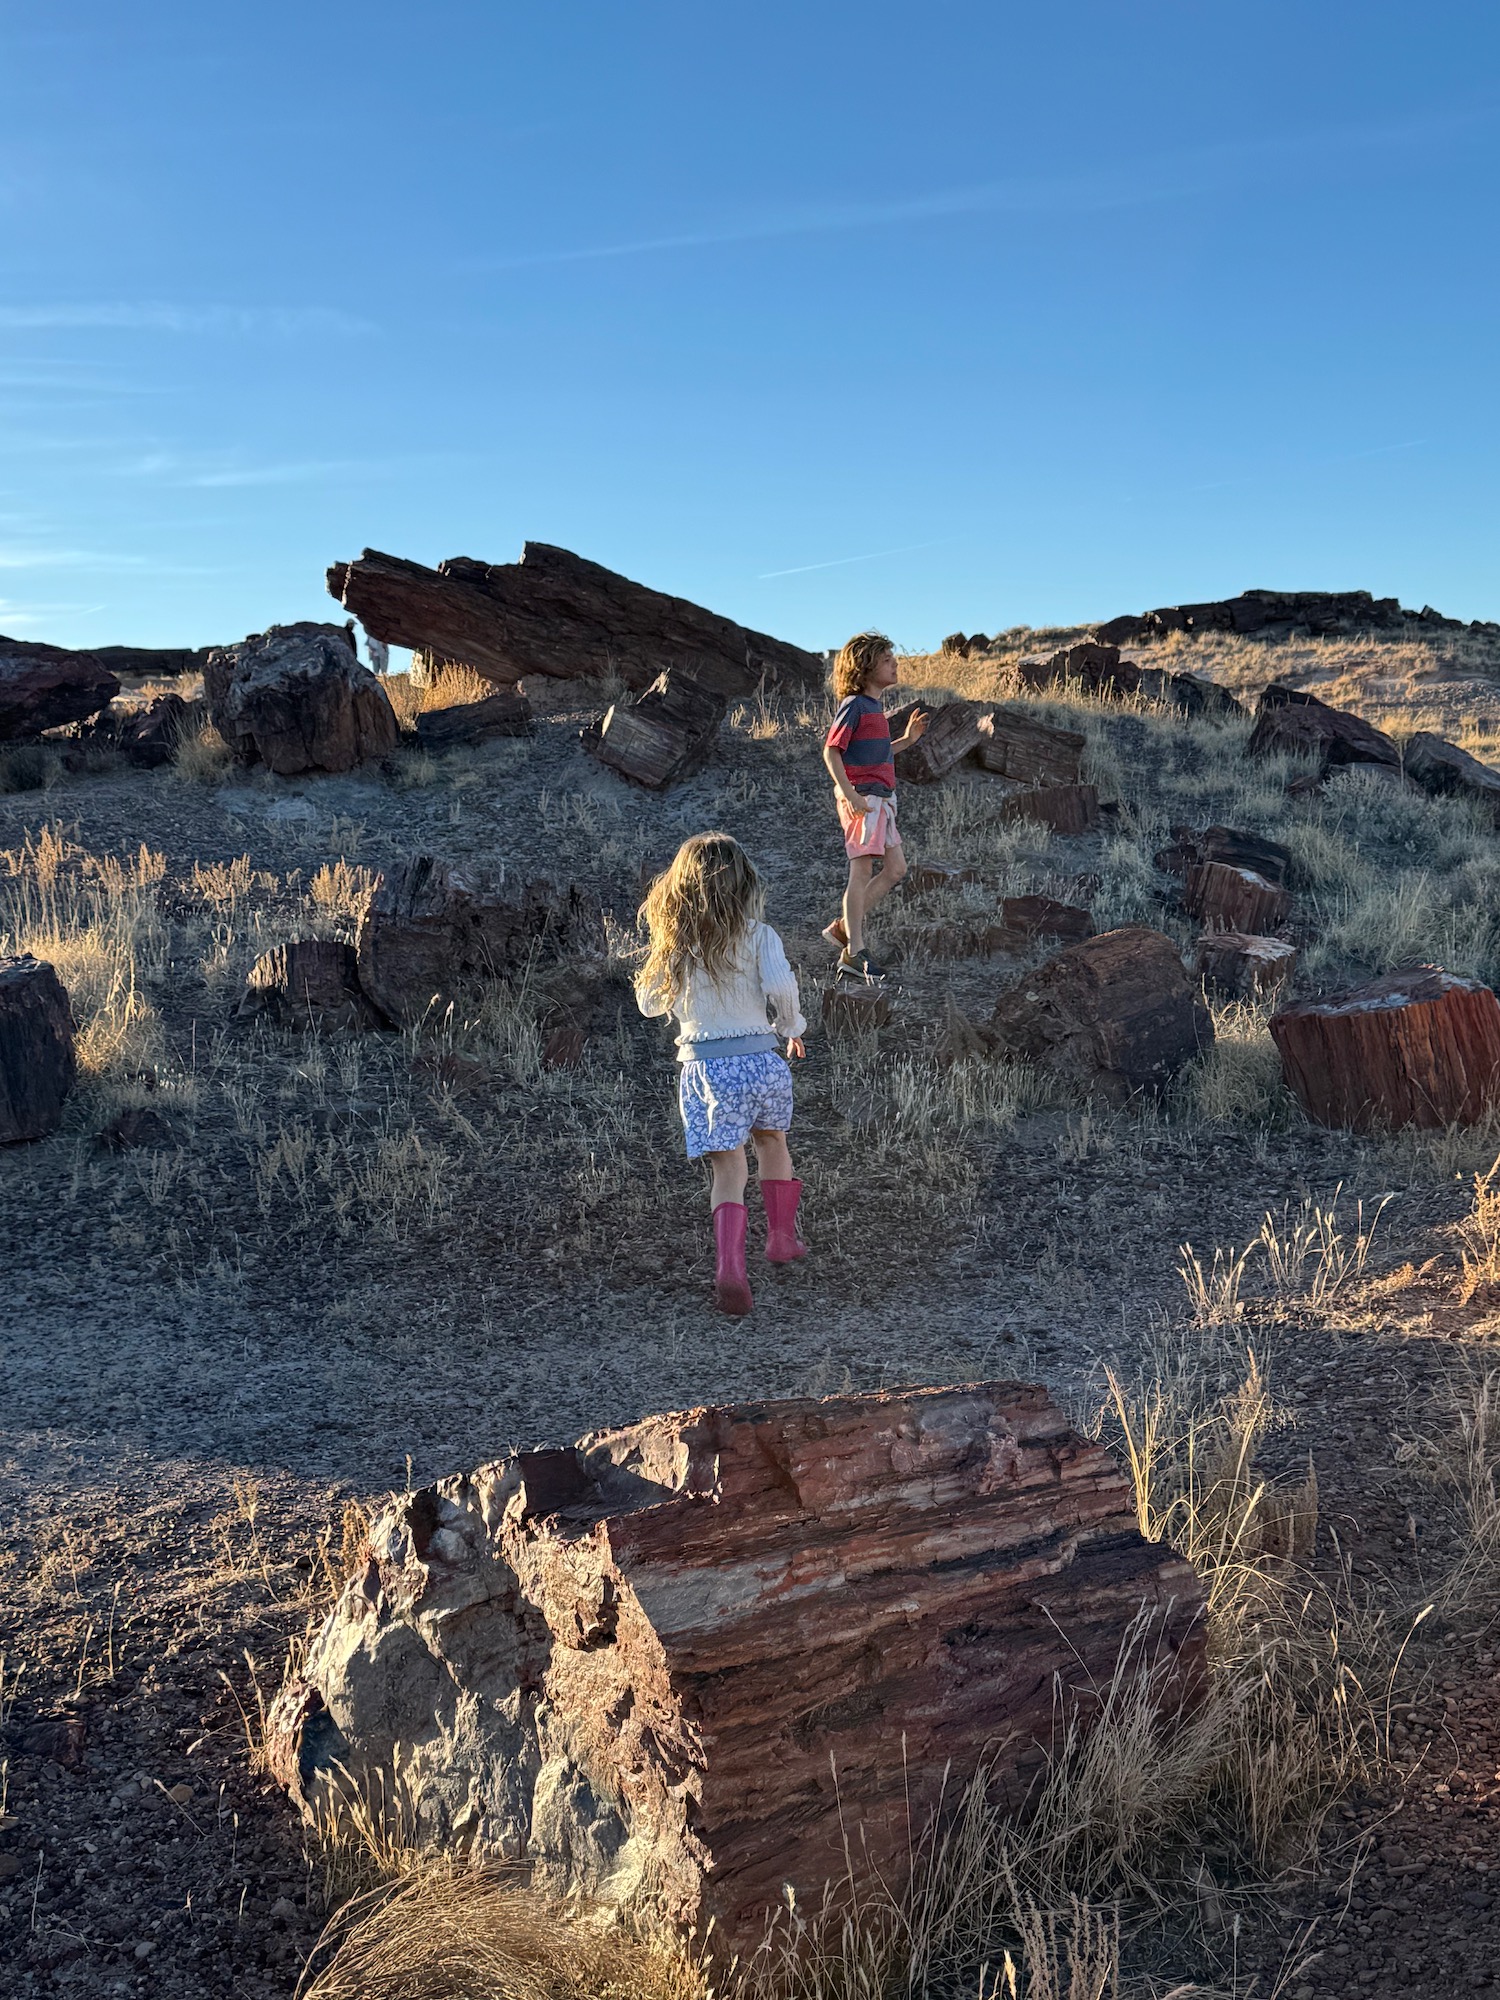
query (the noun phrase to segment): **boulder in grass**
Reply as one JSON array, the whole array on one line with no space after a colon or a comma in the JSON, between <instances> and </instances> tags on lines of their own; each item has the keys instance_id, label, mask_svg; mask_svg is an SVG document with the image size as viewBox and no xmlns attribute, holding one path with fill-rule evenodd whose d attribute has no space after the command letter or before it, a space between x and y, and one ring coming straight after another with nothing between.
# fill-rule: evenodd
<instances>
[{"instance_id":1,"label":"boulder in grass","mask_svg":"<svg viewBox=\"0 0 1500 2000\"><path fill-rule=\"evenodd\" d=\"M1211 860L1188 869L1182 900L1189 914L1209 930L1218 929L1261 935L1270 934L1286 920L1292 902L1288 890L1267 880L1254 869Z\"/></svg>"},{"instance_id":2,"label":"boulder in grass","mask_svg":"<svg viewBox=\"0 0 1500 2000\"><path fill-rule=\"evenodd\" d=\"M270 1766L310 1820L333 1819L401 1771L420 1850L524 1863L536 1888L703 1939L726 1956L754 1951L775 1908L817 1908L830 1881L880 1896L903 1870L930 1817L982 1768L994 1807L1019 1811L1061 1730L1089 1719L1123 1655L1150 1660L1160 1677L1164 1722L1196 1697L1204 1672L1204 1588L1186 1560L1140 1535L1130 1484L1104 1445L1077 1431L1041 1385L990 1383L721 1405L664 1415L498 1460L393 1501L370 1528L369 1551L272 1707L267 1732Z\"/></svg>"},{"instance_id":3,"label":"boulder in grass","mask_svg":"<svg viewBox=\"0 0 1500 2000\"><path fill-rule=\"evenodd\" d=\"M203 674L211 721L241 765L263 764L277 775L290 776L312 771L346 772L368 759L383 757L400 742L400 726L380 680L357 661L349 631L343 627L307 622L277 627L209 654Z\"/></svg>"},{"instance_id":4,"label":"boulder in grass","mask_svg":"<svg viewBox=\"0 0 1500 2000\"><path fill-rule=\"evenodd\" d=\"M824 1029L833 1039L871 1033L888 1024L892 1011L889 995L881 984L855 979L840 979L824 990L821 1003L821 1018Z\"/></svg>"},{"instance_id":5,"label":"boulder in grass","mask_svg":"<svg viewBox=\"0 0 1500 2000\"><path fill-rule=\"evenodd\" d=\"M1275 683L1262 690L1257 709L1256 722L1246 746L1247 757L1287 753L1312 758L1322 776L1350 766L1373 767L1393 777L1401 776L1401 752L1393 739L1357 715L1331 706L1304 691Z\"/></svg>"},{"instance_id":6,"label":"boulder in grass","mask_svg":"<svg viewBox=\"0 0 1500 2000\"><path fill-rule=\"evenodd\" d=\"M133 766L146 769L160 768L172 762L202 705L168 691L141 702L116 701L75 731L71 741L84 750L98 749L115 752ZM65 761L71 761L71 753L65 753Z\"/></svg>"},{"instance_id":7,"label":"boulder in grass","mask_svg":"<svg viewBox=\"0 0 1500 2000\"><path fill-rule=\"evenodd\" d=\"M439 751L455 747L477 745L497 738L529 735L534 727L532 705L525 695L507 687L476 701L420 711L415 724L417 738L424 749Z\"/></svg>"},{"instance_id":8,"label":"boulder in grass","mask_svg":"<svg viewBox=\"0 0 1500 2000\"><path fill-rule=\"evenodd\" d=\"M94 715L117 695L121 686L115 673L94 654L0 636L0 742L23 740Z\"/></svg>"},{"instance_id":9,"label":"boulder in grass","mask_svg":"<svg viewBox=\"0 0 1500 2000\"><path fill-rule=\"evenodd\" d=\"M1221 863L1231 867L1250 869L1277 888L1286 885L1292 863L1291 849L1265 836L1219 825L1198 831L1181 825L1171 827L1171 843L1155 853L1154 862L1161 871L1185 878L1193 868L1209 863Z\"/></svg>"},{"instance_id":10,"label":"boulder in grass","mask_svg":"<svg viewBox=\"0 0 1500 2000\"><path fill-rule=\"evenodd\" d=\"M1190 977L1172 939L1144 926L1120 928L1063 949L1000 997L991 1020L1002 1049L1069 1080L1089 1095L1118 1106L1137 1093L1158 1092L1186 1062L1213 1042L1213 1028L1198 981Z\"/></svg>"},{"instance_id":11,"label":"boulder in grass","mask_svg":"<svg viewBox=\"0 0 1500 2000\"><path fill-rule=\"evenodd\" d=\"M1430 965L1384 976L1337 995L1291 1003L1273 1016L1270 1025L1287 1083L1312 1121L1328 1127L1366 1131L1476 1123L1500 1105L1500 1000L1487 985Z\"/></svg>"},{"instance_id":12,"label":"boulder in grass","mask_svg":"<svg viewBox=\"0 0 1500 2000\"><path fill-rule=\"evenodd\" d=\"M1428 795L1457 797L1481 805L1500 825L1500 772L1459 747L1429 732L1420 732L1409 739L1403 748L1403 769L1407 778Z\"/></svg>"},{"instance_id":13,"label":"boulder in grass","mask_svg":"<svg viewBox=\"0 0 1500 2000\"><path fill-rule=\"evenodd\" d=\"M1001 906L1002 920L1008 932L1021 939L1052 938L1068 943L1079 942L1095 934L1092 913L1086 908L1067 904L1049 896L1034 894L1003 899Z\"/></svg>"},{"instance_id":14,"label":"boulder in grass","mask_svg":"<svg viewBox=\"0 0 1500 2000\"><path fill-rule=\"evenodd\" d=\"M1223 997L1242 1000L1265 1000L1274 997L1287 982L1296 963L1297 949L1288 941L1274 937L1241 933L1231 930L1217 930L1199 939L1195 951L1195 970L1207 986Z\"/></svg>"},{"instance_id":15,"label":"boulder in grass","mask_svg":"<svg viewBox=\"0 0 1500 2000\"><path fill-rule=\"evenodd\" d=\"M1037 691L1070 686L1086 693L1106 697L1113 697L1136 692L1140 682L1140 669L1134 661L1122 658L1118 646L1087 641L1060 650L1045 660L1023 660L1017 669L1022 687Z\"/></svg>"},{"instance_id":16,"label":"boulder in grass","mask_svg":"<svg viewBox=\"0 0 1500 2000\"><path fill-rule=\"evenodd\" d=\"M600 721L582 732L583 747L611 770L649 789L661 790L696 773L712 756L729 703L681 669L668 669L641 694L613 704Z\"/></svg>"},{"instance_id":17,"label":"boulder in grass","mask_svg":"<svg viewBox=\"0 0 1500 2000\"><path fill-rule=\"evenodd\" d=\"M36 1140L56 1130L76 1076L75 1027L68 995L52 965L27 954L0 958L0 1145Z\"/></svg>"},{"instance_id":18,"label":"boulder in grass","mask_svg":"<svg viewBox=\"0 0 1500 2000\"><path fill-rule=\"evenodd\" d=\"M360 988L356 950L349 944L332 939L307 939L290 942L262 954L251 969L239 1010L242 1015L264 1012L287 1025L322 1028L335 1031L363 1029L378 1025L378 1017Z\"/></svg>"}]
</instances>

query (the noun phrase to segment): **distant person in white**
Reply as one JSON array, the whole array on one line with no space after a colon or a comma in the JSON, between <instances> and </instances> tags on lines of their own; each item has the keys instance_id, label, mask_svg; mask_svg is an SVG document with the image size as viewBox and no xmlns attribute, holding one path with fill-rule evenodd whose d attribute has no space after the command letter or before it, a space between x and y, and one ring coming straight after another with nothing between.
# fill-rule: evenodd
<instances>
[{"instance_id":1,"label":"distant person in white","mask_svg":"<svg viewBox=\"0 0 1500 2000\"><path fill-rule=\"evenodd\" d=\"M367 634L366 639L367 652L371 671L378 675L385 676L389 670L389 647L385 642Z\"/></svg>"}]
</instances>

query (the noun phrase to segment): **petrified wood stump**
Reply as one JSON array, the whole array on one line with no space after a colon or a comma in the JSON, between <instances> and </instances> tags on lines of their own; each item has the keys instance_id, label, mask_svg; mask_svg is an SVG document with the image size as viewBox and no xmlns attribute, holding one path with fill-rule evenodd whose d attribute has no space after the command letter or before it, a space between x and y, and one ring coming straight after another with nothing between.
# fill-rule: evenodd
<instances>
[{"instance_id":1,"label":"petrified wood stump","mask_svg":"<svg viewBox=\"0 0 1500 2000\"><path fill-rule=\"evenodd\" d=\"M350 635L344 628L304 621L251 636L239 645L212 650L204 668L204 684L211 720L241 764L263 763L277 775L295 775L312 770L345 772L368 758L383 756L399 742L400 727L381 681L357 661Z\"/></svg>"},{"instance_id":2,"label":"petrified wood stump","mask_svg":"<svg viewBox=\"0 0 1500 2000\"><path fill-rule=\"evenodd\" d=\"M1118 1105L1137 1091L1158 1091L1185 1062L1213 1041L1213 1028L1199 985L1188 974L1174 944L1164 933L1131 925L1065 948L998 999L992 1024L1004 1049L1071 1079L1091 1095Z\"/></svg>"},{"instance_id":3,"label":"petrified wood stump","mask_svg":"<svg viewBox=\"0 0 1500 2000\"><path fill-rule=\"evenodd\" d=\"M1288 752L1312 757L1323 774L1352 765L1376 765L1397 776L1401 772L1401 752L1393 739L1357 715L1330 706L1304 691L1274 683L1263 690L1257 704L1257 720L1246 745L1246 755L1255 756Z\"/></svg>"},{"instance_id":4,"label":"petrified wood stump","mask_svg":"<svg viewBox=\"0 0 1500 2000\"><path fill-rule=\"evenodd\" d=\"M1073 785L1079 781L1086 740L1083 733L1043 723L1019 710L999 707L980 717L977 761L984 769L1027 785Z\"/></svg>"},{"instance_id":5,"label":"petrified wood stump","mask_svg":"<svg viewBox=\"0 0 1500 2000\"><path fill-rule=\"evenodd\" d=\"M1289 978L1297 958L1296 946L1279 938L1247 934L1221 929L1201 938L1196 946L1195 969L1205 983L1224 996L1240 999L1263 998L1276 994Z\"/></svg>"},{"instance_id":6,"label":"petrified wood stump","mask_svg":"<svg viewBox=\"0 0 1500 2000\"><path fill-rule=\"evenodd\" d=\"M1234 868L1249 868L1273 885L1285 887L1292 862L1291 849L1263 835L1221 826L1211 826L1200 831L1179 825L1171 827L1171 843L1154 854L1155 865L1164 871L1185 878L1192 868L1211 862L1224 863Z\"/></svg>"},{"instance_id":7,"label":"petrified wood stump","mask_svg":"<svg viewBox=\"0 0 1500 2000\"><path fill-rule=\"evenodd\" d=\"M1099 824L1100 805L1097 787L1083 784L1047 784L1013 794L1004 801L1001 814L1008 819L1030 819L1061 835L1074 836L1090 831Z\"/></svg>"},{"instance_id":8,"label":"petrified wood stump","mask_svg":"<svg viewBox=\"0 0 1500 2000\"><path fill-rule=\"evenodd\" d=\"M599 723L582 732L583 745L598 760L625 777L648 788L660 790L693 774L705 764L715 748L728 701L677 668L663 673L641 694L611 706Z\"/></svg>"},{"instance_id":9,"label":"petrified wood stump","mask_svg":"<svg viewBox=\"0 0 1500 2000\"><path fill-rule=\"evenodd\" d=\"M914 713L921 711L929 717L926 732L916 743L895 753L894 766L899 781L914 783L934 783L946 776L979 747L981 710L971 702L959 700L936 704L920 701L911 702L891 715L890 726L893 741L903 734Z\"/></svg>"},{"instance_id":10,"label":"petrified wood stump","mask_svg":"<svg viewBox=\"0 0 1500 2000\"><path fill-rule=\"evenodd\" d=\"M695 604L652 589L556 546L527 542L518 563L490 565L463 557L444 561L436 570L367 548L354 563L336 564L327 571L327 588L376 638L461 663L496 681L513 682L527 675L604 678L617 674L629 688L644 689L666 668L678 668L726 699L754 693L761 684L796 694L812 692L824 684L824 662L815 654L740 625Z\"/></svg>"},{"instance_id":11,"label":"petrified wood stump","mask_svg":"<svg viewBox=\"0 0 1500 2000\"><path fill-rule=\"evenodd\" d=\"M1357 1130L1474 1123L1500 1101L1500 1001L1489 987L1430 965L1376 979L1340 995L1294 1003L1274 1015L1269 1026L1281 1056L1284 1078L1314 1123Z\"/></svg>"},{"instance_id":12,"label":"petrified wood stump","mask_svg":"<svg viewBox=\"0 0 1500 2000\"><path fill-rule=\"evenodd\" d=\"M1221 929L1263 935L1275 930L1285 919L1292 903L1288 892L1249 867L1238 867L1217 860L1190 867L1186 878L1183 901L1188 913L1209 929Z\"/></svg>"},{"instance_id":13,"label":"petrified wood stump","mask_svg":"<svg viewBox=\"0 0 1500 2000\"><path fill-rule=\"evenodd\" d=\"M841 980L824 989L821 1002L821 1019L825 1030L833 1038L870 1033L887 1024L891 1017L891 1001L881 985L851 979Z\"/></svg>"},{"instance_id":14,"label":"petrified wood stump","mask_svg":"<svg viewBox=\"0 0 1500 2000\"><path fill-rule=\"evenodd\" d=\"M1007 929L1021 938L1048 937L1057 938L1069 943L1081 941L1093 935L1094 926L1091 912L1086 908L1066 904L1046 895L1035 894L1006 898L1001 903L1002 919Z\"/></svg>"},{"instance_id":15,"label":"petrified wood stump","mask_svg":"<svg viewBox=\"0 0 1500 2000\"><path fill-rule=\"evenodd\" d=\"M517 971L541 942L555 946L563 939L572 912L569 898L548 880L510 878L502 871L454 867L430 856L419 856L381 878L361 920L357 951L359 983L367 999L394 1025L409 1025L441 1014L465 984Z\"/></svg>"},{"instance_id":16,"label":"petrified wood stump","mask_svg":"<svg viewBox=\"0 0 1500 2000\"><path fill-rule=\"evenodd\" d=\"M1403 751L1403 768L1406 776L1423 791L1433 796L1457 796L1482 805L1500 824L1500 773L1454 744L1431 733L1421 732L1408 739Z\"/></svg>"},{"instance_id":17,"label":"petrified wood stump","mask_svg":"<svg viewBox=\"0 0 1500 2000\"><path fill-rule=\"evenodd\" d=\"M0 959L0 1145L35 1140L55 1130L76 1075L75 1028L68 996L53 966L26 954Z\"/></svg>"},{"instance_id":18,"label":"petrified wood stump","mask_svg":"<svg viewBox=\"0 0 1500 2000\"><path fill-rule=\"evenodd\" d=\"M908 894L947 887L955 887L973 883L979 879L978 869L966 864L930 858L910 863L905 882L905 889Z\"/></svg>"},{"instance_id":19,"label":"petrified wood stump","mask_svg":"<svg viewBox=\"0 0 1500 2000\"><path fill-rule=\"evenodd\" d=\"M699 1408L500 1460L395 1501L371 1530L369 1563L345 1590L271 1714L273 1767L308 1812L400 1770L424 1846L525 1860L540 1888L584 1895L701 1933L710 1921L723 1952L753 1946L788 1883L806 1908L851 1864L863 1885L896 1881L926 1818L987 1761L998 1801L1017 1808L1070 1710L1087 1715L1142 1610L1185 1696L1201 1674L1203 1592L1189 1564L1139 1535L1127 1481L1103 1447L1075 1432L1041 1386L1004 1383Z\"/></svg>"},{"instance_id":20,"label":"petrified wood stump","mask_svg":"<svg viewBox=\"0 0 1500 2000\"><path fill-rule=\"evenodd\" d=\"M356 950L347 943L326 939L305 939L287 943L261 955L251 968L238 1012L243 1015L264 1011L292 1025L313 1025L332 1030L369 1028L378 1024L378 1017L360 988Z\"/></svg>"}]
</instances>

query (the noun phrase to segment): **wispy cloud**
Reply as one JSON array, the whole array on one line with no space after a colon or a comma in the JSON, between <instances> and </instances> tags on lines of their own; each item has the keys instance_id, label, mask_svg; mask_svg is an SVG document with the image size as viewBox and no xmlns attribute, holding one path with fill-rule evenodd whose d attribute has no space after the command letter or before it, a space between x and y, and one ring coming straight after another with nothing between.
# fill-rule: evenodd
<instances>
[{"instance_id":1,"label":"wispy cloud","mask_svg":"<svg viewBox=\"0 0 1500 2000\"><path fill-rule=\"evenodd\" d=\"M64 304L0 304L0 330L115 330L196 334L224 334L288 336L361 334L374 331L372 323L340 310L324 307L285 307L189 306L159 302L103 302Z\"/></svg>"},{"instance_id":2,"label":"wispy cloud","mask_svg":"<svg viewBox=\"0 0 1500 2000\"><path fill-rule=\"evenodd\" d=\"M760 574L756 580L766 580L807 573L834 567L856 564L938 546L939 541L925 541L920 543L858 555L796 566Z\"/></svg>"},{"instance_id":3,"label":"wispy cloud","mask_svg":"<svg viewBox=\"0 0 1500 2000\"><path fill-rule=\"evenodd\" d=\"M164 575L199 575L213 573L194 566L162 563L148 556L39 545L0 545L0 572L67 569Z\"/></svg>"},{"instance_id":4,"label":"wispy cloud","mask_svg":"<svg viewBox=\"0 0 1500 2000\"><path fill-rule=\"evenodd\" d=\"M730 218L692 230L640 237L615 243L537 251L470 261L466 269L496 271L611 259L984 214L1034 215L1101 212L1199 196L1284 174L1346 165L1358 158L1454 137L1493 121L1494 107L1483 106L1366 125L1321 128L1142 158L1120 155L1100 169L1068 175L1020 177L880 201L813 204Z\"/></svg>"}]
</instances>

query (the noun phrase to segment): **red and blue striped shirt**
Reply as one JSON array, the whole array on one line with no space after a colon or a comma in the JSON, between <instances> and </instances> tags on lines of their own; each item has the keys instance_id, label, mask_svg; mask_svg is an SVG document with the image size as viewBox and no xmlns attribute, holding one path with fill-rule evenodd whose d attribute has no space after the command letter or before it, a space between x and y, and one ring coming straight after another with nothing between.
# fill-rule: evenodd
<instances>
[{"instance_id":1,"label":"red and blue striped shirt","mask_svg":"<svg viewBox=\"0 0 1500 2000\"><path fill-rule=\"evenodd\" d=\"M866 694L854 694L842 703L827 734L826 745L839 752L850 782L860 793L872 796L892 796L897 789L888 719L879 701Z\"/></svg>"}]
</instances>

